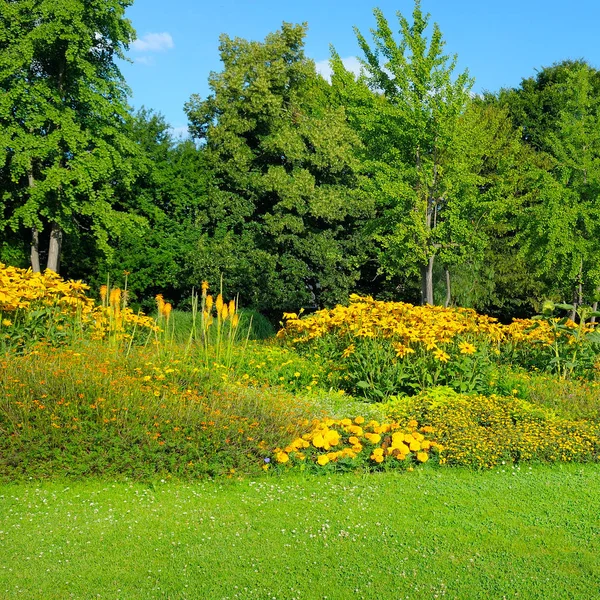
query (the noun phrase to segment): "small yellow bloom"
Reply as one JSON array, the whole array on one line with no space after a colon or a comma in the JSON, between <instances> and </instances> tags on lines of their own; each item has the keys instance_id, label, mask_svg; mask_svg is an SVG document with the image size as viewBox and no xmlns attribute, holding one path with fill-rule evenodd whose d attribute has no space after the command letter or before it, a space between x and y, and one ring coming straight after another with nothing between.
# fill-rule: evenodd
<instances>
[{"instance_id":1,"label":"small yellow bloom","mask_svg":"<svg viewBox=\"0 0 600 600\"><path fill-rule=\"evenodd\" d=\"M425 452L418 452L417 455L417 460L422 463L426 463L429 458L428 454Z\"/></svg>"},{"instance_id":2,"label":"small yellow bloom","mask_svg":"<svg viewBox=\"0 0 600 600\"><path fill-rule=\"evenodd\" d=\"M285 463L289 461L289 455L285 452L279 452L276 456L277 461L280 463Z\"/></svg>"},{"instance_id":3,"label":"small yellow bloom","mask_svg":"<svg viewBox=\"0 0 600 600\"><path fill-rule=\"evenodd\" d=\"M328 455L320 455L317 460L317 463L322 466L324 466L330 462Z\"/></svg>"}]
</instances>

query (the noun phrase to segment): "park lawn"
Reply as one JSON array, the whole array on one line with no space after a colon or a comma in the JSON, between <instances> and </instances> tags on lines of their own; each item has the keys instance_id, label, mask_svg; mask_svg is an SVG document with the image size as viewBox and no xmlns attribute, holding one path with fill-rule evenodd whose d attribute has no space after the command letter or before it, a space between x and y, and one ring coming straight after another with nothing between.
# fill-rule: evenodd
<instances>
[{"instance_id":1,"label":"park lawn","mask_svg":"<svg viewBox=\"0 0 600 600\"><path fill-rule=\"evenodd\" d=\"M507 466L483 472L426 466L413 472L339 475L269 474L257 479L222 479L189 483L162 480L150 485L134 482L113 483L97 479L0 485L0 597L44 600L74 598L131 599L344 599L464 598L589 599L600 595L600 465Z\"/></svg>"}]
</instances>

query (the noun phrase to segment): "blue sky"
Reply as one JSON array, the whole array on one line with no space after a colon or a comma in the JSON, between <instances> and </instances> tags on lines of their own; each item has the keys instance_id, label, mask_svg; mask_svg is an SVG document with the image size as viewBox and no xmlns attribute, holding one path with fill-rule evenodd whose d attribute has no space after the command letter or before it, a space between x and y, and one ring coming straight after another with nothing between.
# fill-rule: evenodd
<instances>
[{"instance_id":1,"label":"blue sky","mask_svg":"<svg viewBox=\"0 0 600 600\"><path fill-rule=\"evenodd\" d=\"M395 14L397 10L410 18L414 6L412 0L374 0L370 2L354 0L171 0L136 0L127 13L137 31L138 39L130 49L129 56L133 62L120 65L133 94L129 102L137 109L143 105L163 114L176 132L184 131L187 121L182 107L193 92L205 97L209 92L207 81L209 72L221 70L218 51L218 38L221 33L260 41L270 32L278 29L283 21L298 23L307 22L306 54L318 63L329 59L329 45L333 44L343 59L360 55L353 31L355 24L366 35L374 24L372 9L376 6L383 10L394 30L398 30ZM422 0L422 10L431 13L431 20L438 23L445 39L447 53L459 55L459 70L468 68L475 81L475 92L517 86L523 77L534 75L537 69L567 58L583 58L600 69L600 45L597 40L600 23L600 0L580 0L569 7L565 0Z\"/></svg>"}]
</instances>

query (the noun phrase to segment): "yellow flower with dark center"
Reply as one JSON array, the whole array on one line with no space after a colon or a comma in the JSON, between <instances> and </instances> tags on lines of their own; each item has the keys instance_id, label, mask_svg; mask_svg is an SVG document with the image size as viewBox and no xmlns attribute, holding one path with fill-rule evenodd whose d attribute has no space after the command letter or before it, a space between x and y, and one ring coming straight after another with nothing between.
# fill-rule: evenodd
<instances>
[{"instance_id":1,"label":"yellow flower with dark center","mask_svg":"<svg viewBox=\"0 0 600 600\"><path fill-rule=\"evenodd\" d=\"M467 342L460 342L458 346L460 350L461 354L472 354L476 351L476 347L474 345Z\"/></svg>"},{"instance_id":2,"label":"yellow flower with dark center","mask_svg":"<svg viewBox=\"0 0 600 600\"><path fill-rule=\"evenodd\" d=\"M450 355L444 351L438 348L433 353L435 358L441 362L448 362L450 358Z\"/></svg>"}]
</instances>

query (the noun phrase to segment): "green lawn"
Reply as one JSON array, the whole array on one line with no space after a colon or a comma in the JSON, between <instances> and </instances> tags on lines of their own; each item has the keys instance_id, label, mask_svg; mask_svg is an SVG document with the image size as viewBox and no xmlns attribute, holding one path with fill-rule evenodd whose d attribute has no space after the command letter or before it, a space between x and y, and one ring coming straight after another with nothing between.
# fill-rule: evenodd
<instances>
[{"instance_id":1,"label":"green lawn","mask_svg":"<svg viewBox=\"0 0 600 600\"><path fill-rule=\"evenodd\" d=\"M150 486L137 483L111 483L98 480L63 482L0 485L0 598L45 599L223 599L227 598L288 599L352 599L457 598L592 599L600 596L600 465L557 465L499 469L482 473L431 467L404 474L266 477L256 480L202 482L196 483L158 482Z\"/></svg>"}]
</instances>

